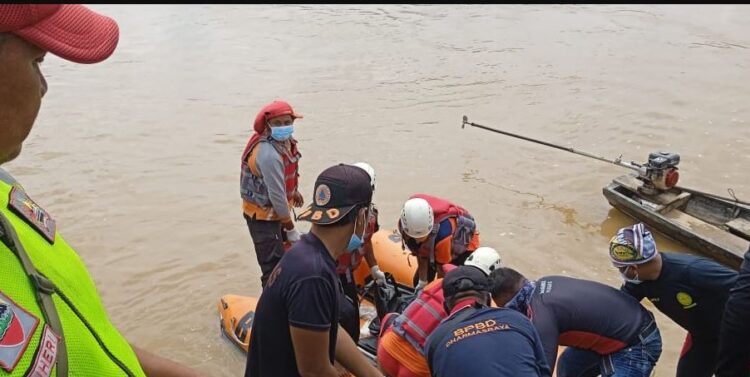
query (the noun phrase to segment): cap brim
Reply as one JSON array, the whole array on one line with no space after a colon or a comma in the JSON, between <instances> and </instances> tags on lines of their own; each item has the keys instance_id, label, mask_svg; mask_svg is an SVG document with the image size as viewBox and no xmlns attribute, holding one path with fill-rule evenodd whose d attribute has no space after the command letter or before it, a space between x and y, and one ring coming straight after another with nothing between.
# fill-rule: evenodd
<instances>
[{"instance_id":1,"label":"cap brim","mask_svg":"<svg viewBox=\"0 0 750 377\"><path fill-rule=\"evenodd\" d=\"M343 218L357 206L356 204L354 205L337 208L323 208L312 205L305 209L301 214L297 216L297 221L308 221L316 224L325 225L334 224Z\"/></svg>"},{"instance_id":2,"label":"cap brim","mask_svg":"<svg viewBox=\"0 0 750 377\"><path fill-rule=\"evenodd\" d=\"M15 34L55 55L72 62L88 64L100 62L112 55L119 41L119 29L117 24L113 19L99 14L83 6L75 4L63 4L59 10L45 19L31 26L15 31Z\"/></svg>"}]
</instances>

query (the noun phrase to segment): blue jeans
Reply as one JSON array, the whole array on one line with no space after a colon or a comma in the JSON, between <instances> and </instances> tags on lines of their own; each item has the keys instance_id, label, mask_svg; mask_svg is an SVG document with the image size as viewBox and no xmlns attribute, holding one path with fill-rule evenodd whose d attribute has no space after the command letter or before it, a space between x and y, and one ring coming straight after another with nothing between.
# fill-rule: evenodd
<instances>
[{"instance_id":1,"label":"blue jeans","mask_svg":"<svg viewBox=\"0 0 750 377\"><path fill-rule=\"evenodd\" d=\"M592 351L585 350L568 347L559 358L556 369L558 377L592 377L602 375L602 368L605 364L612 369L613 374L607 376L612 377L649 377L662 352L662 342L658 328L645 338L641 342L609 355L602 356Z\"/></svg>"}]
</instances>

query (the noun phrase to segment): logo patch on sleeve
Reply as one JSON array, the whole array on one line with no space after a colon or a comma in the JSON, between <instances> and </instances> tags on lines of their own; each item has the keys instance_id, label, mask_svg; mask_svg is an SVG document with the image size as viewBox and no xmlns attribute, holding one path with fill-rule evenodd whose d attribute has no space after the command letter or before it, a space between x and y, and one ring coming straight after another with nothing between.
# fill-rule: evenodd
<instances>
[{"instance_id":1,"label":"logo patch on sleeve","mask_svg":"<svg viewBox=\"0 0 750 377\"><path fill-rule=\"evenodd\" d=\"M47 324L45 326L35 359L31 371L28 375L30 377L49 377L55 364L60 337L52 331L52 330Z\"/></svg>"},{"instance_id":2,"label":"logo patch on sleeve","mask_svg":"<svg viewBox=\"0 0 750 377\"><path fill-rule=\"evenodd\" d=\"M11 189L8 207L41 234L48 242L53 243L55 239L56 225L55 220L51 218L47 212L39 206L28 196L24 190L17 186L15 186Z\"/></svg>"},{"instance_id":3,"label":"logo patch on sleeve","mask_svg":"<svg viewBox=\"0 0 750 377\"><path fill-rule=\"evenodd\" d=\"M32 337L39 323L39 319L22 308L1 292L0 293L0 367L9 372L13 371L21 357L25 352Z\"/></svg>"}]
</instances>

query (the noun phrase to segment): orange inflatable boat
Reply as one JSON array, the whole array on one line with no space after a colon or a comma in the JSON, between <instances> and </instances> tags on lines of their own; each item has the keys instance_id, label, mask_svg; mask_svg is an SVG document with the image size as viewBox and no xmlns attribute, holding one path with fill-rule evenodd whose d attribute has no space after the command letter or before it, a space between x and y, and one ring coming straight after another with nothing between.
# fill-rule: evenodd
<instances>
[{"instance_id":1,"label":"orange inflatable boat","mask_svg":"<svg viewBox=\"0 0 750 377\"><path fill-rule=\"evenodd\" d=\"M410 254L408 250L403 250L399 233L395 230L389 230L381 229L372 236L373 248L379 266L381 270L392 275L396 282L399 290L403 294L413 293L413 279L417 266L416 258ZM247 353L256 306L258 301L257 297L228 294L221 297L217 306L220 318L220 327L223 334L236 346L243 351ZM376 363L377 346L376 337L370 335L368 328L372 320L377 318L372 296L363 295L360 305L360 325L363 333L358 344L359 350L374 363ZM363 287L370 282L370 268L364 259L354 274L355 282L359 287ZM350 375L342 368L338 367L342 376Z\"/></svg>"},{"instance_id":2,"label":"orange inflatable boat","mask_svg":"<svg viewBox=\"0 0 750 377\"><path fill-rule=\"evenodd\" d=\"M399 284L400 289L408 293L413 286L413 277L416 270L416 258L402 248L400 235L394 230L380 230L374 234L372 239L375 256L382 271L390 273ZM221 297L218 304L218 310L220 317L220 327L224 335L234 344L245 352L247 352L255 310L258 301L257 297L228 294ZM364 296L360 306L362 315L360 321L363 327L368 326L370 322L375 316L375 310L370 296ZM363 287L370 277L368 264L364 259L359 267L354 273L355 281L358 286ZM360 344L369 338L365 336Z\"/></svg>"}]
</instances>

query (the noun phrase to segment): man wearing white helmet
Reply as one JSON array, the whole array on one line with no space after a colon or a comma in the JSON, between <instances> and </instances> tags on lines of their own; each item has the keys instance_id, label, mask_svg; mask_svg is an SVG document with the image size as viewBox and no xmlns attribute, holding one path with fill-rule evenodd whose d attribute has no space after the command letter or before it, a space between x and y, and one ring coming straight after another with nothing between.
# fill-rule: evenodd
<instances>
[{"instance_id":1,"label":"man wearing white helmet","mask_svg":"<svg viewBox=\"0 0 750 377\"><path fill-rule=\"evenodd\" d=\"M417 257L418 265L415 281L416 290L424 288L428 282L434 279L435 272L442 278L443 272L440 266L449 263L460 265L479 245L479 238L475 221L467 210L447 200L426 194L414 194L405 203L402 210L398 226L402 239L403 246L411 251Z\"/></svg>"},{"instance_id":2,"label":"man wearing white helmet","mask_svg":"<svg viewBox=\"0 0 750 377\"><path fill-rule=\"evenodd\" d=\"M383 372L388 376L411 377L427 377L431 375L426 359L425 343L427 338L447 315L444 303L442 279L437 279L426 286L416 299L406 308L402 314L390 313L384 317L377 352L378 361ZM489 276L491 272L501 267L501 257L495 249L488 247L480 247L467 258L464 265L477 267L485 276ZM457 267L447 263L444 268L447 272Z\"/></svg>"},{"instance_id":3,"label":"man wearing white helmet","mask_svg":"<svg viewBox=\"0 0 750 377\"><path fill-rule=\"evenodd\" d=\"M372 235L379 230L378 215L377 208L372 204L369 212L369 216L367 226L364 237L364 244L359 248L349 253L345 253L339 256L337 263L337 272L347 299L340 306L340 323L350 336L357 342L359 338L360 331L359 326L359 302L357 288L355 284L353 272L358 268L363 258L367 261L367 265L370 266L371 275L378 285L385 284L385 274L379 269L377 261L375 257L372 245ZM352 165L367 171L370 178L371 186L374 193L375 187L375 172L370 164L363 162L359 162Z\"/></svg>"}]
</instances>

